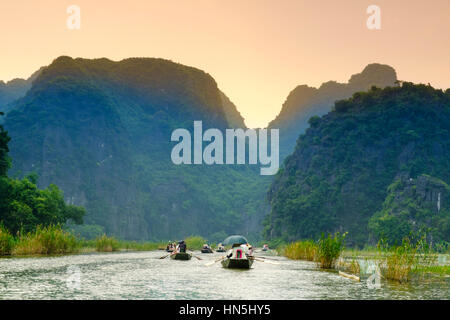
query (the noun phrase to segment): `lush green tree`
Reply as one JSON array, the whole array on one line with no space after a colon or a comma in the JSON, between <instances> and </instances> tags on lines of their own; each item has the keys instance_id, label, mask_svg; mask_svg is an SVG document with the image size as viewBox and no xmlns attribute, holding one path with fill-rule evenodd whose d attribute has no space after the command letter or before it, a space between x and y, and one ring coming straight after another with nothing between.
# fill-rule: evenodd
<instances>
[{"instance_id":1,"label":"lush green tree","mask_svg":"<svg viewBox=\"0 0 450 320\"><path fill-rule=\"evenodd\" d=\"M34 230L38 224L45 226L59 224L64 224L70 220L77 224L83 223L83 217L85 214L85 209L81 207L66 204L62 192L57 186L52 184L48 188L41 190L37 188L37 175L31 174L21 180L7 178L6 172L10 164L8 157L8 143L10 139L6 132L0 124L0 223L12 233L15 234L20 231L27 232Z\"/></svg>"}]
</instances>

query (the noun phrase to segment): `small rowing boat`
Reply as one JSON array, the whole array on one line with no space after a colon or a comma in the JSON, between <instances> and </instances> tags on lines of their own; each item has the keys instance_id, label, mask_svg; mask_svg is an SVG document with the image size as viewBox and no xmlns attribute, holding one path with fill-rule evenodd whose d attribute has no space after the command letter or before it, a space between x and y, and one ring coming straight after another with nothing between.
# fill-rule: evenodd
<instances>
[{"instance_id":1,"label":"small rowing boat","mask_svg":"<svg viewBox=\"0 0 450 320\"><path fill-rule=\"evenodd\" d=\"M226 258L221 261L222 266L225 268L248 269L252 266L253 262L254 259L250 256L247 255L244 248L240 246L234 246L236 247L232 248Z\"/></svg>"},{"instance_id":2,"label":"small rowing boat","mask_svg":"<svg viewBox=\"0 0 450 320\"><path fill-rule=\"evenodd\" d=\"M218 246L216 250L216 252L226 252L225 248L221 243L219 244L218 245Z\"/></svg>"},{"instance_id":3,"label":"small rowing boat","mask_svg":"<svg viewBox=\"0 0 450 320\"><path fill-rule=\"evenodd\" d=\"M251 259L245 258L247 259L239 259L227 258L223 260L222 259L221 263L224 268L246 269L250 269L253 263L253 260Z\"/></svg>"},{"instance_id":4,"label":"small rowing boat","mask_svg":"<svg viewBox=\"0 0 450 320\"><path fill-rule=\"evenodd\" d=\"M178 252L170 255L170 258L174 260L190 260L192 256L191 254L183 252Z\"/></svg>"},{"instance_id":5,"label":"small rowing boat","mask_svg":"<svg viewBox=\"0 0 450 320\"><path fill-rule=\"evenodd\" d=\"M205 244L204 244L201 250L201 253L213 253L213 251L209 245Z\"/></svg>"}]
</instances>

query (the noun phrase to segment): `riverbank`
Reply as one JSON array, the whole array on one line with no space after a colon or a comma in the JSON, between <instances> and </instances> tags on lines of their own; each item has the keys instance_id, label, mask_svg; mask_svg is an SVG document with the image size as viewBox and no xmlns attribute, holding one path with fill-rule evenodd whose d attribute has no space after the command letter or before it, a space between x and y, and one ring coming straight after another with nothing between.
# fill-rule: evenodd
<instances>
[{"instance_id":1,"label":"riverbank","mask_svg":"<svg viewBox=\"0 0 450 320\"><path fill-rule=\"evenodd\" d=\"M64 230L59 226L54 226L42 227L38 226L35 231L22 235L13 236L4 228L0 227L0 256L20 256L51 255L58 255L93 252L135 251L145 251L162 250L166 248L166 243L160 242L147 242L125 241L104 235L97 237L96 239L88 240L80 238L68 231Z\"/></svg>"},{"instance_id":2,"label":"riverbank","mask_svg":"<svg viewBox=\"0 0 450 320\"><path fill-rule=\"evenodd\" d=\"M366 277L376 274L383 279L403 283L431 278L441 280L450 276L450 257L448 249L444 252L438 252L434 251L425 243L419 242L413 245L406 239L400 246L370 248L363 250L345 250L337 240L329 237L328 242L328 248L324 251L320 241L316 242L310 240L306 241L299 241L278 247L277 253L293 260L315 261L319 267L327 269L333 269L353 275L357 278ZM324 253L328 255L329 262L325 265L323 263L323 257Z\"/></svg>"},{"instance_id":3,"label":"riverbank","mask_svg":"<svg viewBox=\"0 0 450 320\"><path fill-rule=\"evenodd\" d=\"M94 239L87 240L79 237L59 226L51 226L44 227L38 226L35 231L22 235L19 234L15 237L4 228L0 226L0 256L15 256L58 255L82 253L97 252L138 251L146 251L165 250L168 242L162 241L157 242L139 241L131 241L119 240L114 237L104 234ZM189 250L200 250L206 241L205 239L199 236L192 236L185 239Z\"/></svg>"}]
</instances>

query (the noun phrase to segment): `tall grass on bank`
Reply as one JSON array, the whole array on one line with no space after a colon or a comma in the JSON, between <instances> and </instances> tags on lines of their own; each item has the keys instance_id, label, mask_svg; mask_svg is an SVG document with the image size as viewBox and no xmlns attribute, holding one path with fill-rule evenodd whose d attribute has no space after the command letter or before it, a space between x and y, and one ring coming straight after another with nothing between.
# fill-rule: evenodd
<instances>
[{"instance_id":1,"label":"tall grass on bank","mask_svg":"<svg viewBox=\"0 0 450 320\"><path fill-rule=\"evenodd\" d=\"M326 236L322 233L321 239L318 242L318 247L317 251L316 260L318 264L321 268L328 269L334 268L337 261L344 249L345 245L345 237L347 233L341 234L338 232L333 235L329 234Z\"/></svg>"},{"instance_id":2,"label":"tall grass on bank","mask_svg":"<svg viewBox=\"0 0 450 320\"><path fill-rule=\"evenodd\" d=\"M96 251L101 252L109 252L118 251L120 247L119 242L116 238L112 237L108 237L106 234L102 234L104 235L98 237L94 240Z\"/></svg>"},{"instance_id":3,"label":"tall grass on bank","mask_svg":"<svg viewBox=\"0 0 450 320\"><path fill-rule=\"evenodd\" d=\"M203 238L199 236L191 236L185 239L185 240L187 247L188 250L201 250L204 244L208 242Z\"/></svg>"},{"instance_id":4,"label":"tall grass on bank","mask_svg":"<svg viewBox=\"0 0 450 320\"><path fill-rule=\"evenodd\" d=\"M124 250L137 251L150 251L162 249L165 249L167 244L162 242L146 242L126 241L119 241L119 248Z\"/></svg>"},{"instance_id":5,"label":"tall grass on bank","mask_svg":"<svg viewBox=\"0 0 450 320\"><path fill-rule=\"evenodd\" d=\"M46 227L38 226L35 231L19 237L13 250L12 253L16 255L25 255L44 254L48 255L53 254L65 254L78 252L80 248L80 243L74 235L64 230L58 225L51 225Z\"/></svg>"},{"instance_id":6,"label":"tall grass on bank","mask_svg":"<svg viewBox=\"0 0 450 320\"><path fill-rule=\"evenodd\" d=\"M283 254L287 257L291 259L297 260L301 260L314 261L318 249L318 245L314 241L310 240L304 241L299 241L286 245L283 250Z\"/></svg>"},{"instance_id":7,"label":"tall grass on bank","mask_svg":"<svg viewBox=\"0 0 450 320\"><path fill-rule=\"evenodd\" d=\"M335 233L334 235L330 234L326 237L323 233L320 240L316 242L311 240L299 241L284 246L281 253L285 256L291 259L295 259L311 261L316 261L320 268L330 269L335 267L336 262L344 249L344 242L346 234Z\"/></svg>"},{"instance_id":8,"label":"tall grass on bank","mask_svg":"<svg viewBox=\"0 0 450 320\"><path fill-rule=\"evenodd\" d=\"M389 280L394 280L400 282L407 282L410 280L412 273L421 274L421 270L425 270L436 264L436 255L432 253L431 246L426 243L426 237L424 237L414 243L408 238L403 239L402 245L389 247L380 240L379 247L380 253L379 266L383 276Z\"/></svg>"},{"instance_id":9,"label":"tall grass on bank","mask_svg":"<svg viewBox=\"0 0 450 320\"><path fill-rule=\"evenodd\" d=\"M15 243L14 237L11 235L9 231L0 224L0 255L9 255L11 254L14 247Z\"/></svg>"}]
</instances>

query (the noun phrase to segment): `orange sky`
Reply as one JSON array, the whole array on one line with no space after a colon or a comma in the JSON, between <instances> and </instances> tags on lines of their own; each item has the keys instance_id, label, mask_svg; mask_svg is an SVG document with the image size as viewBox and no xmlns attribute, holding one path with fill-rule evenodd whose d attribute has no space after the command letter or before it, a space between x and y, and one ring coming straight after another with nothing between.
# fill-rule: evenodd
<instances>
[{"instance_id":1,"label":"orange sky","mask_svg":"<svg viewBox=\"0 0 450 320\"><path fill-rule=\"evenodd\" d=\"M61 55L90 58L106 57L115 60L136 56L165 58L205 70L215 78L219 86L236 105L250 127L264 126L277 115L288 93L299 84L319 85L326 80L347 81L352 74L359 72L370 62L387 63L395 68L401 80L428 83L440 88L450 88L450 0L415 1L411 0L307 0L128 0L124 1L102 0L1 0L0 5L0 79L7 80L17 77L27 77L34 71ZM373 3L381 8L382 30L368 30L366 9ZM67 7L74 4L81 8L81 30L70 30L66 27Z\"/></svg>"}]
</instances>

